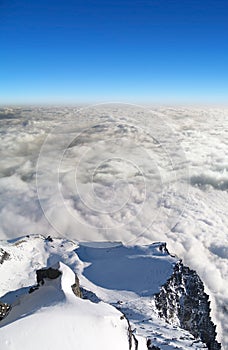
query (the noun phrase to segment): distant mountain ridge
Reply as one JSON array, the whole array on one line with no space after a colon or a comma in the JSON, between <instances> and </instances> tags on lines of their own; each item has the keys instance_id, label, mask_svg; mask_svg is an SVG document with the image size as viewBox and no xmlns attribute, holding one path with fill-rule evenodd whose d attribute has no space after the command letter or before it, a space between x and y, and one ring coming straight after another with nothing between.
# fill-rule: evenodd
<instances>
[{"instance_id":1,"label":"distant mountain ridge","mask_svg":"<svg viewBox=\"0 0 228 350\"><path fill-rule=\"evenodd\" d=\"M157 350L192 349L207 348L211 350L222 349L216 338L216 328L210 317L210 304L202 282L196 272L191 270L175 257L170 255L164 242L154 243L148 246L125 246L118 242L100 242L78 243L65 239L31 235L8 242L4 241L0 242L0 275L1 279L0 292L0 350L10 349L12 345L24 350L47 348L52 345L57 350L64 349L72 349L73 346L82 350L95 349L133 349L137 350L150 349ZM65 337L67 342L61 339Z\"/></svg>"}]
</instances>

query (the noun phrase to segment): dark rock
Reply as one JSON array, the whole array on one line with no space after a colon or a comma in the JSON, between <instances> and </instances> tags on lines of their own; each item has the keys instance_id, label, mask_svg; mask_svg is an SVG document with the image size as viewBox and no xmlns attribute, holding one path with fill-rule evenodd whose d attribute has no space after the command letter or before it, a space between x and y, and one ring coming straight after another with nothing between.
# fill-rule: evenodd
<instances>
[{"instance_id":1,"label":"dark rock","mask_svg":"<svg viewBox=\"0 0 228 350\"><path fill-rule=\"evenodd\" d=\"M40 282L41 282L42 286L44 283L44 279L46 278L50 279L54 279L58 278L61 274L61 272L57 269L49 268L45 268L43 269L37 270L36 272L37 282L39 286Z\"/></svg>"},{"instance_id":2,"label":"dark rock","mask_svg":"<svg viewBox=\"0 0 228 350\"><path fill-rule=\"evenodd\" d=\"M0 249L0 264L2 264L5 260L9 259L10 255L10 254L5 251L1 248Z\"/></svg>"},{"instance_id":3,"label":"dark rock","mask_svg":"<svg viewBox=\"0 0 228 350\"><path fill-rule=\"evenodd\" d=\"M39 289L39 285L34 286L30 287L29 291L27 292L30 294Z\"/></svg>"},{"instance_id":4,"label":"dark rock","mask_svg":"<svg viewBox=\"0 0 228 350\"><path fill-rule=\"evenodd\" d=\"M152 344L152 343L151 339L148 339L147 342L147 346L148 350L160 350L160 348Z\"/></svg>"},{"instance_id":5,"label":"dark rock","mask_svg":"<svg viewBox=\"0 0 228 350\"><path fill-rule=\"evenodd\" d=\"M11 309L11 306L9 304L5 303L4 303L0 301L0 321L6 317Z\"/></svg>"},{"instance_id":6,"label":"dark rock","mask_svg":"<svg viewBox=\"0 0 228 350\"><path fill-rule=\"evenodd\" d=\"M178 318L180 327L188 331L196 338L200 338L202 342L206 344L209 350L217 350L221 349L221 345L216 340L216 327L213 323L210 316L210 304L208 295L204 291L204 287L203 283L195 271L183 265L181 261L180 261L175 265L173 274L162 287L159 293L155 294L155 301L160 317L165 318L168 323L174 323Z\"/></svg>"},{"instance_id":7,"label":"dark rock","mask_svg":"<svg viewBox=\"0 0 228 350\"><path fill-rule=\"evenodd\" d=\"M71 287L74 294L78 297L82 298L82 294L79 282L78 276L75 274L75 282Z\"/></svg>"},{"instance_id":8,"label":"dark rock","mask_svg":"<svg viewBox=\"0 0 228 350\"><path fill-rule=\"evenodd\" d=\"M99 298L98 298L96 294L91 291L85 289L81 287L80 287L82 298L85 299L89 300L94 303L98 303L102 300Z\"/></svg>"},{"instance_id":9,"label":"dark rock","mask_svg":"<svg viewBox=\"0 0 228 350\"><path fill-rule=\"evenodd\" d=\"M45 237L45 241L49 242L53 242L53 240L51 236L49 235L46 239Z\"/></svg>"},{"instance_id":10,"label":"dark rock","mask_svg":"<svg viewBox=\"0 0 228 350\"><path fill-rule=\"evenodd\" d=\"M167 244L164 242L160 244L159 247L160 252L165 253L169 255L170 255L170 254L167 248Z\"/></svg>"}]
</instances>

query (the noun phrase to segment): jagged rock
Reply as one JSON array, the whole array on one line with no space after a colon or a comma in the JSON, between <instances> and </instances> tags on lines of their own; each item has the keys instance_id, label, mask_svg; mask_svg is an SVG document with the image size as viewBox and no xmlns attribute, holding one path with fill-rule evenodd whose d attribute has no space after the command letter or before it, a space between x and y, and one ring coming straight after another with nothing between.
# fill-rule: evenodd
<instances>
[{"instance_id":1,"label":"jagged rock","mask_svg":"<svg viewBox=\"0 0 228 350\"><path fill-rule=\"evenodd\" d=\"M71 286L72 290L76 296L82 298L82 293L79 282L78 276L75 274L75 283Z\"/></svg>"},{"instance_id":2,"label":"jagged rock","mask_svg":"<svg viewBox=\"0 0 228 350\"><path fill-rule=\"evenodd\" d=\"M94 303L98 303L102 300L99 298L98 298L96 294L91 291L87 290L84 288L80 287L81 293L81 298L89 300Z\"/></svg>"},{"instance_id":3,"label":"jagged rock","mask_svg":"<svg viewBox=\"0 0 228 350\"><path fill-rule=\"evenodd\" d=\"M9 258L10 254L5 251L1 248L0 249L0 264L1 264L6 260Z\"/></svg>"},{"instance_id":4,"label":"jagged rock","mask_svg":"<svg viewBox=\"0 0 228 350\"><path fill-rule=\"evenodd\" d=\"M29 291L27 292L30 294L39 289L39 285L34 286L30 287Z\"/></svg>"},{"instance_id":5,"label":"jagged rock","mask_svg":"<svg viewBox=\"0 0 228 350\"><path fill-rule=\"evenodd\" d=\"M11 306L9 304L5 303L4 303L0 301L0 321L7 316L11 308Z\"/></svg>"},{"instance_id":6,"label":"jagged rock","mask_svg":"<svg viewBox=\"0 0 228 350\"><path fill-rule=\"evenodd\" d=\"M44 239L46 240L44 241L49 242L53 242L53 240L51 236L50 235Z\"/></svg>"},{"instance_id":7,"label":"jagged rock","mask_svg":"<svg viewBox=\"0 0 228 350\"><path fill-rule=\"evenodd\" d=\"M207 346L209 350L217 350L221 349L221 345L216 340L216 327L213 323L210 316L210 304L208 295L204 291L204 287L203 283L195 271L183 265L181 261L178 261L175 266L173 274L162 287L159 293L155 294L155 303L159 313L159 316L165 318L168 323L179 323L180 327L188 331L196 338L200 338Z\"/></svg>"},{"instance_id":8,"label":"jagged rock","mask_svg":"<svg viewBox=\"0 0 228 350\"><path fill-rule=\"evenodd\" d=\"M168 250L167 248L167 244L164 242L162 242L159 246L159 250L163 253L168 253L166 254L171 255Z\"/></svg>"},{"instance_id":9,"label":"jagged rock","mask_svg":"<svg viewBox=\"0 0 228 350\"><path fill-rule=\"evenodd\" d=\"M151 339L148 339L147 342L147 346L148 350L160 350L160 348L154 345L152 345L152 343Z\"/></svg>"},{"instance_id":10,"label":"jagged rock","mask_svg":"<svg viewBox=\"0 0 228 350\"><path fill-rule=\"evenodd\" d=\"M40 284L44 284L44 279L46 278L50 279L54 279L58 278L61 274L61 273L58 269L50 268L45 268L43 269L37 270L36 272L37 282L39 286L40 282L42 283Z\"/></svg>"}]
</instances>

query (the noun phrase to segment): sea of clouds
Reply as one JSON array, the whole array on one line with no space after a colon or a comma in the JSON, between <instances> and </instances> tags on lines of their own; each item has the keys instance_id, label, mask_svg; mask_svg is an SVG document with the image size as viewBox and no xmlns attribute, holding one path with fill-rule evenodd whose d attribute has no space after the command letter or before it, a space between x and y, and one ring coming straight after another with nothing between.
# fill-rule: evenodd
<instances>
[{"instance_id":1,"label":"sea of clouds","mask_svg":"<svg viewBox=\"0 0 228 350\"><path fill-rule=\"evenodd\" d=\"M228 349L228 215L228 109L190 108L154 108L120 104L107 104L90 107L16 107L0 109L1 136L0 153L0 239L7 239L29 234L60 235L74 240L85 241L100 241L104 240L121 241L128 244L145 244L154 241L166 241L170 251L183 259L184 263L197 271L204 282L212 300L212 309L224 347Z\"/></svg>"}]
</instances>

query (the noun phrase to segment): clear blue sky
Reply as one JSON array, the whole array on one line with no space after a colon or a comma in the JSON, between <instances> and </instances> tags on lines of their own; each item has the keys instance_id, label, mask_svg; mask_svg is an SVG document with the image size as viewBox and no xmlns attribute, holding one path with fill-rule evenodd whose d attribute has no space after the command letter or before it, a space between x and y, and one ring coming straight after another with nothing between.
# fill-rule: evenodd
<instances>
[{"instance_id":1,"label":"clear blue sky","mask_svg":"<svg viewBox=\"0 0 228 350\"><path fill-rule=\"evenodd\" d=\"M94 101L123 101L169 103L228 103L228 1L213 0L144 0L133 1L53 0L0 0L0 103L68 103Z\"/></svg>"}]
</instances>

